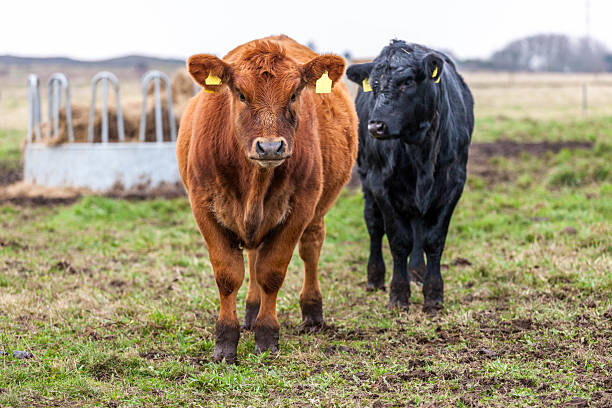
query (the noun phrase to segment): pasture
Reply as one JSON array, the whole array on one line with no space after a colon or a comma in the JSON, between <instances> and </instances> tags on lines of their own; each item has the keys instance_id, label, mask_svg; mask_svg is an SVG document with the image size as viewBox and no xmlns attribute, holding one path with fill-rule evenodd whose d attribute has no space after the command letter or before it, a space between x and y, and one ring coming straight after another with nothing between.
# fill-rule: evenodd
<instances>
[{"instance_id":1,"label":"pasture","mask_svg":"<svg viewBox=\"0 0 612 408\"><path fill-rule=\"evenodd\" d=\"M476 126L466 188L452 221L444 254L445 311L432 318L420 311L424 300L419 287L413 286L410 311L387 310L388 293L365 291L368 238L362 215L362 197L359 189L346 189L326 218L327 234L319 265L327 330L317 333L299 333L300 313L298 301L303 265L296 252L279 295L278 307L281 330L280 356L254 355L253 333L242 332L236 366L210 362L219 300L210 262L186 199L119 200L93 195L47 202L27 200L0 201L0 406L15 407L333 406L378 407L419 406L612 406L612 115L612 96L606 86L591 92L594 108L583 116L580 107L581 84L592 76L579 77L574 91L534 87L526 74L508 85L502 74L467 74L476 100ZM0 103L0 186L19 178L20 143L25 133L25 85L3 87ZM246 280L239 293L239 318L243 317ZM386 243L387 280L393 267ZM75 85L75 101L88 94ZM136 84L124 87L138 93Z\"/></svg>"}]
</instances>

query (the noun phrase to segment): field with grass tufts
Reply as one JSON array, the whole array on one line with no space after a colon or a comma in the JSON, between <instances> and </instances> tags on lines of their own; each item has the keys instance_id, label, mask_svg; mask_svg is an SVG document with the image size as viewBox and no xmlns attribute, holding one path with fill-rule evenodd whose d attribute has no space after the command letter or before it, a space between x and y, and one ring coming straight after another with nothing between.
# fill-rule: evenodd
<instances>
[{"instance_id":1,"label":"field with grass tufts","mask_svg":"<svg viewBox=\"0 0 612 408\"><path fill-rule=\"evenodd\" d=\"M416 406L612 406L612 119L609 115L532 116L480 104L471 153L467 186L453 218L443 259L445 311L432 318L421 312L423 297L418 286L413 286L411 309L408 313L387 309L388 293L365 291L368 239L362 216L363 199L359 190L346 189L326 218L327 234L320 262L324 315L329 326L324 332L300 334L299 294L303 264L295 253L278 300L281 355L255 356L253 334L243 332L238 349L239 366L211 363L218 298L210 261L185 198L124 201L96 195L46 202L0 200L0 407L193 407L294 406L381 407ZM24 127L0 124L0 185L19 179L19 145L24 134ZM243 316L246 281L239 294L239 315ZM389 280L392 260L387 247L385 254Z\"/></svg>"}]
</instances>

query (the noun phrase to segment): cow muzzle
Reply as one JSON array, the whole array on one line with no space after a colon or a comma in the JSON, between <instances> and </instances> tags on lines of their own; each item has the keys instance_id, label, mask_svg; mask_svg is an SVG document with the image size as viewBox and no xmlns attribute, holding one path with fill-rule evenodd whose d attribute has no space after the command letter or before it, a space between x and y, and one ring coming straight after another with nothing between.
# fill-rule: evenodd
<instances>
[{"instance_id":1,"label":"cow muzzle","mask_svg":"<svg viewBox=\"0 0 612 408\"><path fill-rule=\"evenodd\" d=\"M388 127L384 121L374 120L370 120L368 123L368 130L372 137L379 139L383 139L387 138L388 134Z\"/></svg>"},{"instance_id":2,"label":"cow muzzle","mask_svg":"<svg viewBox=\"0 0 612 408\"><path fill-rule=\"evenodd\" d=\"M288 153L287 143L284 138L260 138L262 137L254 139L249 158L254 161L259 165L266 168L273 168L283 163L286 159L290 157Z\"/></svg>"}]
</instances>

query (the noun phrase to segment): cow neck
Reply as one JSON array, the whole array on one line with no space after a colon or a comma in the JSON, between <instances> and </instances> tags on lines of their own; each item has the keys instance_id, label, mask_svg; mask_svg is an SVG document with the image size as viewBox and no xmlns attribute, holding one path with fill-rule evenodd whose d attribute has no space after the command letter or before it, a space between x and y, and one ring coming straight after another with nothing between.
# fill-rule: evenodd
<instances>
[{"instance_id":1,"label":"cow neck","mask_svg":"<svg viewBox=\"0 0 612 408\"><path fill-rule=\"evenodd\" d=\"M431 202L434 184L434 176L440 149L440 121L437 108L433 116L426 136L423 143L418 145L414 145L413 153L414 165L416 174L415 197L416 206L421 214L426 214Z\"/></svg>"}]
</instances>

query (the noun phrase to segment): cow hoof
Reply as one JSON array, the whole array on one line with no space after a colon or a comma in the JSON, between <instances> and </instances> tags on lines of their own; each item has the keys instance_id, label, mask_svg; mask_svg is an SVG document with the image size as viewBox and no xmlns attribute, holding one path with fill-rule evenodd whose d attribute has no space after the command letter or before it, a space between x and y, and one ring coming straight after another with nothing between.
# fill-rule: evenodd
<instances>
[{"instance_id":1,"label":"cow hoof","mask_svg":"<svg viewBox=\"0 0 612 408\"><path fill-rule=\"evenodd\" d=\"M300 304L302 315L302 322L298 328L300 333L302 333L318 331L325 327L323 316L322 305L322 300L318 299L319 300L308 300L310 301L302 300L301 299Z\"/></svg>"},{"instance_id":2,"label":"cow hoof","mask_svg":"<svg viewBox=\"0 0 612 408\"><path fill-rule=\"evenodd\" d=\"M229 364L235 364L237 360L236 353L238 346L238 341L240 338L240 327L238 324L234 325L221 322L217 322L215 330L215 348L213 352L212 360L217 363L219 363L225 359L225 362Z\"/></svg>"},{"instance_id":3,"label":"cow hoof","mask_svg":"<svg viewBox=\"0 0 612 408\"><path fill-rule=\"evenodd\" d=\"M237 361L237 347L240 335L240 329L238 325L234 325L218 322L216 323L216 331L215 346L212 357L212 362L220 362L224 360L229 364L235 364Z\"/></svg>"},{"instance_id":4,"label":"cow hoof","mask_svg":"<svg viewBox=\"0 0 612 408\"><path fill-rule=\"evenodd\" d=\"M409 281L404 281L400 282L392 282L390 290L389 299L389 303L388 305L389 309L394 309L399 308L407 311L409 308L410 300L410 285Z\"/></svg>"},{"instance_id":5,"label":"cow hoof","mask_svg":"<svg viewBox=\"0 0 612 408\"><path fill-rule=\"evenodd\" d=\"M410 304L408 300L392 299L391 298L387 306L389 310L393 310L398 309L405 311L408 311L409 309Z\"/></svg>"},{"instance_id":6,"label":"cow hoof","mask_svg":"<svg viewBox=\"0 0 612 408\"><path fill-rule=\"evenodd\" d=\"M367 269L367 291L373 291L380 290L385 291L385 268L384 264L369 263Z\"/></svg>"},{"instance_id":7,"label":"cow hoof","mask_svg":"<svg viewBox=\"0 0 612 408\"><path fill-rule=\"evenodd\" d=\"M237 354L236 349L232 349L232 348L225 345L214 344L215 346L212 357L212 361L216 363L221 363L224 359L227 364L237 364Z\"/></svg>"},{"instance_id":8,"label":"cow hoof","mask_svg":"<svg viewBox=\"0 0 612 408\"><path fill-rule=\"evenodd\" d=\"M443 300L439 299L437 300L425 300L423 307L423 312L426 313L431 316L434 316L439 312L444 309L443 302Z\"/></svg>"},{"instance_id":9,"label":"cow hoof","mask_svg":"<svg viewBox=\"0 0 612 408\"><path fill-rule=\"evenodd\" d=\"M375 283L371 282L368 282L367 285L366 290L369 292L374 292L378 290L383 291L383 292L386 291L386 287L384 284L384 282L379 282Z\"/></svg>"},{"instance_id":10,"label":"cow hoof","mask_svg":"<svg viewBox=\"0 0 612 408\"><path fill-rule=\"evenodd\" d=\"M279 329L264 326L255 327L255 354L261 354L268 351L272 354L277 354L279 351Z\"/></svg>"},{"instance_id":11,"label":"cow hoof","mask_svg":"<svg viewBox=\"0 0 612 408\"><path fill-rule=\"evenodd\" d=\"M322 317L315 319L308 318L303 318L302 323L298 327L298 332L301 334L308 333L312 333L321 331L326 328L326 324Z\"/></svg>"},{"instance_id":12,"label":"cow hoof","mask_svg":"<svg viewBox=\"0 0 612 408\"><path fill-rule=\"evenodd\" d=\"M252 331L254 327L255 323L259 311L260 303L246 303L244 322L242 328L243 330L248 331Z\"/></svg>"}]
</instances>

